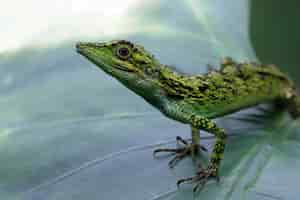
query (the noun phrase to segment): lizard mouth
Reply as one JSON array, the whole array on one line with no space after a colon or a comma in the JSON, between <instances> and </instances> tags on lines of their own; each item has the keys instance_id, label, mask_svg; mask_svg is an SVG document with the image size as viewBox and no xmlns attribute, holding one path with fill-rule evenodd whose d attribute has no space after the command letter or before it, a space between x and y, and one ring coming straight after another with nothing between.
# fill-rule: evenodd
<instances>
[{"instance_id":1,"label":"lizard mouth","mask_svg":"<svg viewBox=\"0 0 300 200\"><path fill-rule=\"evenodd\" d=\"M133 72L135 71L130 69L117 65L113 67L115 68L122 71L129 72Z\"/></svg>"}]
</instances>

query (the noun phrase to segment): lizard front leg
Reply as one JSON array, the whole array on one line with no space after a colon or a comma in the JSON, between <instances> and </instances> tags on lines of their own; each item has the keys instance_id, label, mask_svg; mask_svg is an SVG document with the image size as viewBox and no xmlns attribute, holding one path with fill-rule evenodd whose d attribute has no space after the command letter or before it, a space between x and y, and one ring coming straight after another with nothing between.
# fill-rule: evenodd
<instances>
[{"instance_id":1,"label":"lizard front leg","mask_svg":"<svg viewBox=\"0 0 300 200\"><path fill-rule=\"evenodd\" d=\"M170 160L169 165L171 168L173 167L180 161L184 158L191 155L194 161L196 157L200 152L200 150L207 151L207 149L203 146L201 146L200 141L199 127L191 123L190 122L191 117L190 116L190 108L188 111L186 108L186 104L184 103L173 102L169 102L167 103L166 103L162 112L168 117L186 124L191 124L191 135L192 141L190 142L187 141L182 139L181 137L177 136L176 139L178 146L181 145L181 147L171 149L169 148L163 148L154 150L154 156L158 153L164 152L168 152L174 154L176 154L175 155L171 161Z\"/></svg>"},{"instance_id":2,"label":"lizard front leg","mask_svg":"<svg viewBox=\"0 0 300 200\"><path fill-rule=\"evenodd\" d=\"M222 160L225 148L226 135L224 129L220 128L216 125L216 123L209 119L202 116L193 114L194 115L191 115L189 119L189 123L191 123L193 127L196 127L200 129L205 130L215 135L217 139L216 140L208 166L205 170L200 166L196 176L183 179L179 180L177 183L178 187L181 183L186 182L195 182L196 184L193 190L195 193L199 187L203 187L209 178L217 178L218 181L218 172L220 165L221 160Z\"/></svg>"},{"instance_id":3,"label":"lizard front leg","mask_svg":"<svg viewBox=\"0 0 300 200\"><path fill-rule=\"evenodd\" d=\"M158 153L164 152L168 152L174 154L174 157L170 160L169 165L170 168L172 168L180 161L184 158L188 156L191 156L195 161L197 155L200 153L200 150L207 151L207 149L203 146L200 145L200 138L199 129L195 127L191 127L192 142L189 142L183 139L179 136L176 137L177 145L182 147L174 148L162 148L154 150L154 155L156 155Z\"/></svg>"}]
</instances>

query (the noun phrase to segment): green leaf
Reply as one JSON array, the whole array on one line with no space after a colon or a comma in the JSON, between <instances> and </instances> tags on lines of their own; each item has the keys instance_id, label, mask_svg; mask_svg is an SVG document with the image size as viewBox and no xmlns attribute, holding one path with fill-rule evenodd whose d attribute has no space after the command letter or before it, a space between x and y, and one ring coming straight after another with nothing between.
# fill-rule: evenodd
<instances>
[{"instance_id":1,"label":"green leaf","mask_svg":"<svg viewBox=\"0 0 300 200\"><path fill-rule=\"evenodd\" d=\"M30 48L0 57L0 111L0 195L1 199L49 200L138 199L156 200L173 199L257 199L261 200L276 199L298 199L298 191L300 160L300 136L299 121L292 121L286 112L264 106L260 109L249 109L217 120L218 124L227 130L229 137L224 160L220 171L221 179L220 184L212 181L200 192L193 197L192 185L183 185L177 190L176 181L181 178L194 175L197 169L191 159L186 159L178 164L174 169L169 169L167 165L170 157L153 158L152 153L155 148L167 146L176 146L175 137L179 135L185 138L190 138L190 127L168 119L118 82L105 74L75 52L74 41L46 49ZM162 63L174 65L182 71L189 73L198 73L205 72L207 63L218 67L221 57L230 56L241 61L256 61L256 56L249 39L249 15L256 12L249 9L250 1L175 0L171 2L163 0L132 11L128 20L133 18L135 22L129 34L119 34L118 37L132 40L143 45L157 56ZM212 136L203 132L202 142L210 151L215 141ZM99 40L117 39L99 35ZM204 161L210 155L204 154Z\"/></svg>"}]
</instances>

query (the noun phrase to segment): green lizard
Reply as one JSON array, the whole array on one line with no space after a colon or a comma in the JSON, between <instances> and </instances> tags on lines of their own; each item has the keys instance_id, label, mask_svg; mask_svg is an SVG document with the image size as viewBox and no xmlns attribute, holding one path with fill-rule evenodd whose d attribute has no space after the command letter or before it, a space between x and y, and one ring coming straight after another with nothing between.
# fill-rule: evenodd
<instances>
[{"instance_id":1,"label":"green lizard","mask_svg":"<svg viewBox=\"0 0 300 200\"><path fill-rule=\"evenodd\" d=\"M153 153L164 152L173 152L176 156L168 163L172 167L176 163L186 156L190 155L194 157L200 149L206 149L200 145L200 140L199 129L204 130L216 135L216 140L208 166L205 169L200 166L198 171L195 176L179 180L177 186L186 181L195 183L194 191L203 186L209 178L218 178L218 172L225 148L226 140L226 132L216 124L212 119L264 102L277 101L283 102L294 119L300 116L300 98L296 91L293 82L274 65L263 65L252 63L238 63L229 57L224 59L219 70L211 71L206 74L202 75L191 76L182 74L167 66L159 63L152 54L146 51L142 46L123 40L117 40L104 43L77 43L76 47L78 52L95 64L104 71L118 80L131 90L143 98L149 103L155 107L168 117L191 126L192 143L190 143L177 136L177 141L186 145L182 148L172 149L157 149Z\"/></svg>"}]
</instances>

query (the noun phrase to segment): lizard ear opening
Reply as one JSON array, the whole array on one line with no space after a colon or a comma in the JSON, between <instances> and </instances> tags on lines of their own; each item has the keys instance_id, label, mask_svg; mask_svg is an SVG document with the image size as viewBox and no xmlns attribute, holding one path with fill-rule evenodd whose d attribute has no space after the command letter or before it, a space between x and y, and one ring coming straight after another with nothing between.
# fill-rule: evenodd
<instances>
[{"instance_id":1,"label":"lizard ear opening","mask_svg":"<svg viewBox=\"0 0 300 200\"><path fill-rule=\"evenodd\" d=\"M157 78L155 79L159 78L160 74L160 70L156 68L154 68L150 66L144 66L144 71L146 75L151 77L153 78Z\"/></svg>"}]
</instances>

